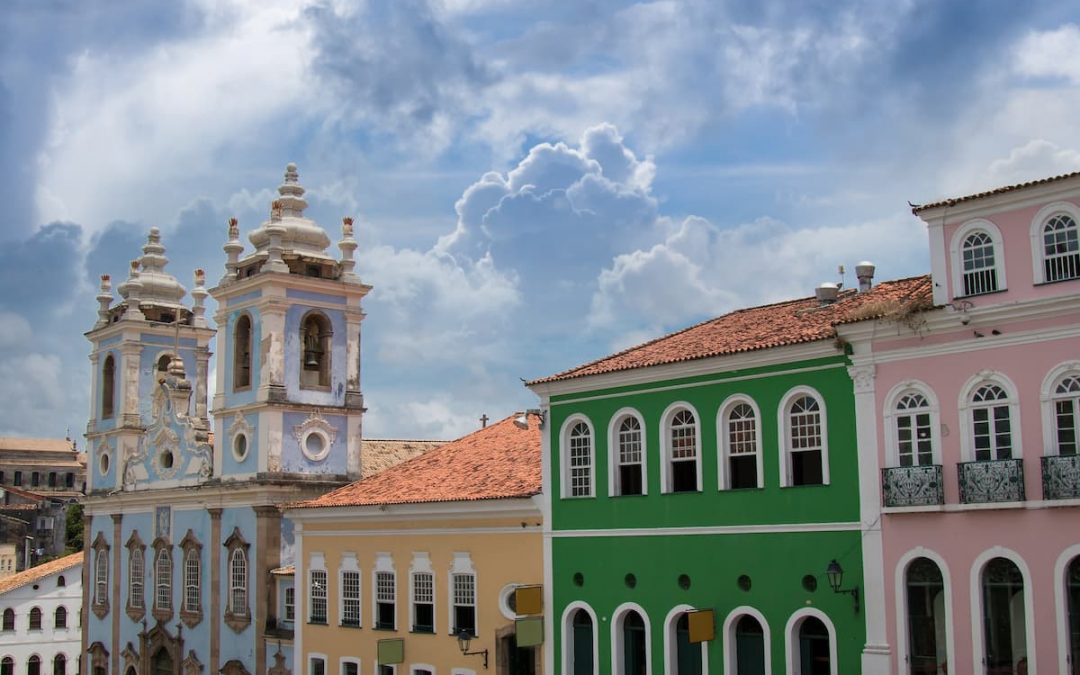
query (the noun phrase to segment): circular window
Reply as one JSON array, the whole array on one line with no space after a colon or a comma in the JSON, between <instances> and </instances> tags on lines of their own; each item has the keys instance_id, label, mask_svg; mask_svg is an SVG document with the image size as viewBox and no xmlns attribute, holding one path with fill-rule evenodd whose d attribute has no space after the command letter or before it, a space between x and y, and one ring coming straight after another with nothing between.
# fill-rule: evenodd
<instances>
[{"instance_id":1,"label":"circular window","mask_svg":"<svg viewBox=\"0 0 1080 675\"><path fill-rule=\"evenodd\" d=\"M246 458L248 450L248 440L246 434L242 433L237 433L234 437L232 450L234 457L237 461L242 461Z\"/></svg>"},{"instance_id":2,"label":"circular window","mask_svg":"<svg viewBox=\"0 0 1080 675\"><path fill-rule=\"evenodd\" d=\"M812 592L816 591L817 587L817 580L815 576L809 574L802 577L802 584L803 588L807 591Z\"/></svg>"},{"instance_id":3,"label":"circular window","mask_svg":"<svg viewBox=\"0 0 1080 675\"><path fill-rule=\"evenodd\" d=\"M499 607L500 611L505 618L509 620L517 620L516 607L516 590L519 584L508 584L500 590L499 597Z\"/></svg>"},{"instance_id":4,"label":"circular window","mask_svg":"<svg viewBox=\"0 0 1080 675\"><path fill-rule=\"evenodd\" d=\"M678 584L681 589L685 590L689 589L691 585L691 581L690 577L686 574L681 574L678 578Z\"/></svg>"},{"instance_id":5,"label":"circular window","mask_svg":"<svg viewBox=\"0 0 1080 675\"><path fill-rule=\"evenodd\" d=\"M636 587L637 583L636 576L632 573L627 573L624 579L625 584L627 587L632 589Z\"/></svg>"},{"instance_id":6,"label":"circular window","mask_svg":"<svg viewBox=\"0 0 1080 675\"><path fill-rule=\"evenodd\" d=\"M301 440L301 450L308 458L314 461L322 460L329 452L331 443L325 432L320 429L312 429L305 434Z\"/></svg>"},{"instance_id":7,"label":"circular window","mask_svg":"<svg viewBox=\"0 0 1080 675\"><path fill-rule=\"evenodd\" d=\"M578 572L573 575L573 581L574 585L579 587L583 586L584 582L584 577L582 573Z\"/></svg>"},{"instance_id":8,"label":"circular window","mask_svg":"<svg viewBox=\"0 0 1080 675\"><path fill-rule=\"evenodd\" d=\"M751 577L745 574L738 577L737 584L740 589L745 592L750 590L752 585Z\"/></svg>"},{"instance_id":9,"label":"circular window","mask_svg":"<svg viewBox=\"0 0 1080 675\"><path fill-rule=\"evenodd\" d=\"M110 466L110 457L108 453L102 453L99 460L99 472L103 475L108 474Z\"/></svg>"}]
</instances>

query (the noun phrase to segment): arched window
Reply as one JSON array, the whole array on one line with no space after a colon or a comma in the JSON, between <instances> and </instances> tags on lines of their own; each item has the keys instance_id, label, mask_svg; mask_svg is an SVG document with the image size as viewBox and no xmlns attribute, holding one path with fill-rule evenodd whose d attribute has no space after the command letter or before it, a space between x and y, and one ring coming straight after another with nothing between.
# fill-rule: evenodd
<instances>
[{"instance_id":1,"label":"arched window","mask_svg":"<svg viewBox=\"0 0 1080 675\"><path fill-rule=\"evenodd\" d=\"M931 673L948 672L946 632L950 629L946 621L944 583L941 571L937 564L928 558L922 557L914 559L908 566L905 577L908 645L907 658L911 673Z\"/></svg>"},{"instance_id":2,"label":"arched window","mask_svg":"<svg viewBox=\"0 0 1080 675\"><path fill-rule=\"evenodd\" d=\"M107 605L108 599L108 551L99 549L95 554L95 605Z\"/></svg>"},{"instance_id":3,"label":"arched window","mask_svg":"<svg viewBox=\"0 0 1080 675\"><path fill-rule=\"evenodd\" d=\"M140 610L145 609L144 584L145 574L145 568L144 553L141 547L131 549L129 556L129 574L128 607L132 610Z\"/></svg>"},{"instance_id":4,"label":"arched window","mask_svg":"<svg viewBox=\"0 0 1080 675\"><path fill-rule=\"evenodd\" d=\"M802 620L799 627L798 638L798 675L831 675L832 670L830 636L827 628L821 620L814 616L808 616Z\"/></svg>"},{"instance_id":5,"label":"arched window","mask_svg":"<svg viewBox=\"0 0 1080 675\"><path fill-rule=\"evenodd\" d=\"M594 625L591 615L583 608L578 608L571 613L569 636L570 644L566 646L569 675L594 675Z\"/></svg>"},{"instance_id":6,"label":"arched window","mask_svg":"<svg viewBox=\"0 0 1080 675\"><path fill-rule=\"evenodd\" d=\"M115 383L115 360L112 354L108 354L105 359L102 367L101 412L102 419L108 419L113 417L114 413Z\"/></svg>"},{"instance_id":7,"label":"arched window","mask_svg":"<svg viewBox=\"0 0 1080 675\"><path fill-rule=\"evenodd\" d=\"M15 630L15 611L11 608L6 608L3 613L3 631L7 632Z\"/></svg>"},{"instance_id":8,"label":"arched window","mask_svg":"<svg viewBox=\"0 0 1080 675\"><path fill-rule=\"evenodd\" d=\"M164 612L171 613L172 605L172 564L171 553L167 547L163 546L157 549L155 557L155 593L154 608L155 612Z\"/></svg>"},{"instance_id":9,"label":"arched window","mask_svg":"<svg viewBox=\"0 0 1080 675\"><path fill-rule=\"evenodd\" d=\"M248 389L251 385L252 351L252 340L251 319L247 314L243 314L237 320L235 325L233 351L234 349L233 390L239 390Z\"/></svg>"},{"instance_id":10,"label":"arched window","mask_svg":"<svg viewBox=\"0 0 1080 675\"><path fill-rule=\"evenodd\" d=\"M676 672L672 675L702 675L702 645L689 643L689 621L687 613L683 612L676 621L675 630Z\"/></svg>"},{"instance_id":11,"label":"arched window","mask_svg":"<svg viewBox=\"0 0 1080 675\"><path fill-rule=\"evenodd\" d=\"M1050 282L1080 278L1080 239L1076 220L1067 213L1058 213L1048 219L1042 229L1043 281Z\"/></svg>"},{"instance_id":12,"label":"arched window","mask_svg":"<svg viewBox=\"0 0 1080 675\"><path fill-rule=\"evenodd\" d=\"M720 466L720 489L732 489L757 488L762 486L761 463L761 442L758 415L754 407L747 400L736 400L722 408L720 427L718 431L721 451Z\"/></svg>"},{"instance_id":13,"label":"arched window","mask_svg":"<svg viewBox=\"0 0 1080 675\"><path fill-rule=\"evenodd\" d=\"M987 383L975 390L971 398L971 437L974 461L983 461L1008 459L1012 458L1013 440L1012 431L1011 408L1008 395L1002 387L993 383Z\"/></svg>"},{"instance_id":14,"label":"arched window","mask_svg":"<svg viewBox=\"0 0 1080 675\"><path fill-rule=\"evenodd\" d=\"M734 653L733 658L734 672L740 675L747 673L767 673L766 645L763 627L759 621L753 616L746 614L739 618L734 628Z\"/></svg>"},{"instance_id":15,"label":"arched window","mask_svg":"<svg viewBox=\"0 0 1080 675\"><path fill-rule=\"evenodd\" d=\"M1076 455L1078 446L1077 431L1077 423L1080 418L1080 378L1075 373L1064 376L1056 385L1052 394L1054 427L1053 444L1057 455Z\"/></svg>"},{"instance_id":16,"label":"arched window","mask_svg":"<svg viewBox=\"0 0 1080 675\"><path fill-rule=\"evenodd\" d=\"M619 675L645 675L648 669L647 641L648 637L644 621L640 614L633 610L628 610L621 619L621 654L616 653L616 660L621 656L620 667L617 671Z\"/></svg>"},{"instance_id":17,"label":"arched window","mask_svg":"<svg viewBox=\"0 0 1080 675\"><path fill-rule=\"evenodd\" d=\"M786 396L782 408L782 428L785 471L783 475L786 486L819 485L828 484L828 462L824 407L820 399L808 391L796 390Z\"/></svg>"},{"instance_id":18,"label":"arched window","mask_svg":"<svg viewBox=\"0 0 1080 675\"><path fill-rule=\"evenodd\" d=\"M0 662L0 675L14 675L14 659L9 656L5 656Z\"/></svg>"},{"instance_id":19,"label":"arched window","mask_svg":"<svg viewBox=\"0 0 1080 675\"><path fill-rule=\"evenodd\" d=\"M613 475L615 495L644 495L644 441L641 421L635 415L627 414L617 420L614 436L614 448L615 470Z\"/></svg>"},{"instance_id":20,"label":"arched window","mask_svg":"<svg viewBox=\"0 0 1080 675\"><path fill-rule=\"evenodd\" d=\"M925 466L934 464L934 443L930 404L921 392L910 392L900 397L896 404L895 417L894 416L898 460L900 466Z\"/></svg>"},{"instance_id":21,"label":"arched window","mask_svg":"<svg viewBox=\"0 0 1080 675\"><path fill-rule=\"evenodd\" d=\"M168 367L172 360L172 355L167 353L162 355L158 358L156 367L160 377L168 372Z\"/></svg>"},{"instance_id":22,"label":"arched window","mask_svg":"<svg viewBox=\"0 0 1080 675\"><path fill-rule=\"evenodd\" d=\"M564 462L562 491L564 497L588 497L593 495L593 449L592 432L590 426L582 419L570 419L564 427L564 434L562 440L565 449L563 457Z\"/></svg>"},{"instance_id":23,"label":"arched window","mask_svg":"<svg viewBox=\"0 0 1080 675\"><path fill-rule=\"evenodd\" d=\"M53 660L53 675L66 675L66 656L63 654L57 654Z\"/></svg>"},{"instance_id":24,"label":"arched window","mask_svg":"<svg viewBox=\"0 0 1080 675\"><path fill-rule=\"evenodd\" d=\"M201 612L200 590L201 578L201 572L200 549L192 547L185 550L184 555L184 591L182 611L193 613Z\"/></svg>"},{"instance_id":25,"label":"arched window","mask_svg":"<svg viewBox=\"0 0 1080 675\"><path fill-rule=\"evenodd\" d=\"M699 475L698 427L695 414L687 407L676 407L666 416L667 422L665 431L666 439L665 449L667 469L665 491L677 493L682 492L692 492L700 490Z\"/></svg>"},{"instance_id":26,"label":"arched window","mask_svg":"<svg viewBox=\"0 0 1080 675\"><path fill-rule=\"evenodd\" d=\"M54 613L54 628L59 629L67 629L67 609L63 606L58 606Z\"/></svg>"},{"instance_id":27,"label":"arched window","mask_svg":"<svg viewBox=\"0 0 1080 675\"><path fill-rule=\"evenodd\" d=\"M986 673L1008 673L1025 672L1028 659L1025 590L1023 576L1016 564L1007 558L998 557L990 560L982 570L981 579L983 634L983 655ZM1022 661L1024 670L1020 670Z\"/></svg>"},{"instance_id":28,"label":"arched window","mask_svg":"<svg viewBox=\"0 0 1080 675\"><path fill-rule=\"evenodd\" d=\"M42 630L42 610L38 607L32 607L29 613L29 630Z\"/></svg>"},{"instance_id":29,"label":"arched window","mask_svg":"<svg viewBox=\"0 0 1080 675\"><path fill-rule=\"evenodd\" d=\"M300 332L301 357L300 382L301 387L315 388L330 387L331 340L332 333L329 321L323 315L314 312L307 315L301 323Z\"/></svg>"},{"instance_id":30,"label":"arched window","mask_svg":"<svg viewBox=\"0 0 1080 675\"><path fill-rule=\"evenodd\" d=\"M244 548L235 548L230 554L230 588L229 611L234 614L248 614L248 599L247 595L248 581L248 575L246 555Z\"/></svg>"},{"instance_id":31,"label":"arched window","mask_svg":"<svg viewBox=\"0 0 1080 675\"><path fill-rule=\"evenodd\" d=\"M60 587L65 587L66 585L66 581L64 575L59 575L57 581L57 586Z\"/></svg>"},{"instance_id":32,"label":"arched window","mask_svg":"<svg viewBox=\"0 0 1080 675\"><path fill-rule=\"evenodd\" d=\"M35 654L29 657L27 664L27 675L41 675L41 658Z\"/></svg>"},{"instance_id":33,"label":"arched window","mask_svg":"<svg viewBox=\"0 0 1080 675\"><path fill-rule=\"evenodd\" d=\"M1080 557L1075 557L1069 564L1066 570L1065 585L1068 617L1069 663L1071 667L1071 675L1077 675L1080 671Z\"/></svg>"},{"instance_id":34,"label":"arched window","mask_svg":"<svg viewBox=\"0 0 1080 675\"><path fill-rule=\"evenodd\" d=\"M963 268L963 295L967 296L991 292L998 290L998 283L995 259L995 249L993 240L988 233L981 231L975 231L965 236L961 249L961 253Z\"/></svg>"}]
</instances>

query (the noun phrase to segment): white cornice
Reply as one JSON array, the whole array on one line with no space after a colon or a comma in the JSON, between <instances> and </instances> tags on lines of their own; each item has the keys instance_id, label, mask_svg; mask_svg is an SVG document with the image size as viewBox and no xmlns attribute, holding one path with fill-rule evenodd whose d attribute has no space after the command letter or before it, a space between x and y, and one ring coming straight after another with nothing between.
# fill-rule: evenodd
<instances>
[{"instance_id":1,"label":"white cornice","mask_svg":"<svg viewBox=\"0 0 1080 675\"><path fill-rule=\"evenodd\" d=\"M302 530L306 538L330 537L335 538L348 537L349 539L394 536L448 536L496 534L503 535L528 535L539 537L543 535L541 527L535 524L524 528L518 525L506 526L494 526L472 527L460 524L464 519L459 517L454 520L460 523L456 525L449 523L443 527L411 528L365 529L352 528L329 530L314 530L306 529Z\"/></svg>"},{"instance_id":2,"label":"white cornice","mask_svg":"<svg viewBox=\"0 0 1080 675\"><path fill-rule=\"evenodd\" d=\"M1018 188L999 193L971 199L950 205L945 204L921 211L916 215L932 226L940 226L979 217L989 217L1000 214L1006 210L1015 210L1039 205L1047 201L1080 196L1080 175L1047 183Z\"/></svg>"},{"instance_id":3,"label":"white cornice","mask_svg":"<svg viewBox=\"0 0 1080 675\"><path fill-rule=\"evenodd\" d=\"M586 529L578 530L556 530L551 532L551 536L555 538L633 537L650 536L721 535L779 533L860 531L862 527L860 522L850 522L803 523L724 526L671 527L641 528Z\"/></svg>"},{"instance_id":4,"label":"white cornice","mask_svg":"<svg viewBox=\"0 0 1080 675\"><path fill-rule=\"evenodd\" d=\"M88 495L83 502L87 513L93 515L105 515L116 513L141 512L165 504L181 509L188 508L234 508L244 506L275 506L305 498L313 498L335 487L329 484L309 485L301 483L283 484L244 482L230 482L211 485L125 492L119 491L102 495L98 494Z\"/></svg>"},{"instance_id":5,"label":"white cornice","mask_svg":"<svg viewBox=\"0 0 1080 675\"><path fill-rule=\"evenodd\" d=\"M529 385L530 389L539 396L547 397L605 389L639 385L725 372L793 363L799 361L836 356L841 354L831 338L812 342L716 356L678 363L658 365Z\"/></svg>"},{"instance_id":6,"label":"white cornice","mask_svg":"<svg viewBox=\"0 0 1080 675\"><path fill-rule=\"evenodd\" d=\"M88 340L98 342L117 336L128 339L124 341L141 343L140 334L154 334L173 339L176 332L175 324L149 321L126 321L122 319L99 329L93 329L84 333ZM180 339L192 339L193 333L197 344L208 344L217 331L212 328L181 324Z\"/></svg>"},{"instance_id":7,"label":"white cornice","mask_svg":"<svg viewBox=\"0 0 1080 675\"><path fill-rule=\"evenodd\" d=\"M226 285L219 285L209 289L210 295L223 305L228 298L258 290L266 291L257 298L252 298L250 302L257 303L269 297L285 297L284 289L288 288L319 293L343 295L357 302L373 288L369 285L344 282L340 280L281 273L261 272L256 275L235 281ZM247 306L246 301L235 306Z\"/></svg>"},{"instance_id":8,"label":"white cornice","mask_svg":"<svg viewBox=\"0 0 1080 675\"><path fill-rule=\"evenodd\" d=\"M540 496L530 498L519 498L466 501L354 506L341 506L310 508L286 508L284 514L299 526L303 523L345 523L351 521L403 522L424 518L434 520L445 520L465 518L517 517L541 518L539 503Z\"/></svg>"}]
</instances>

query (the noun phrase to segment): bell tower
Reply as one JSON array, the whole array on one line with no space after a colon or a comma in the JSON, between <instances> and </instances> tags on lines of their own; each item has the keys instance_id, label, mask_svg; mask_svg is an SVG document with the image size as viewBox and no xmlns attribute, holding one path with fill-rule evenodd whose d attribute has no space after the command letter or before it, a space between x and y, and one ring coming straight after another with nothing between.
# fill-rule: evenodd
<instances>
[{"instance_id":1,"label":"bell tower","mask_svg":"<svg viewBox=\"0 0 1080 675\"><path fill-rule=\"evenodd\" d=\"M215 474L225 481L261 477L315 476L328 480L353 480L360 477L360 446L363 399L360 386L361 299L371 290L354 273L356 242L351 218L343 218L339 258L327 252L330 236L303 213L308 206L295 164L288 165L267 220L248 234L252 250L242 244L237 220L229 220L225 272L217 286L209 291L218 302L217 385L213 408L216 441Z\"/></svg>"},{"instance_id":2,"label":"bell tower","mask_svg":"<svg viewBox=\"0 0 1080 675\"><path fill-rule=\"evenodd\" d=\"M182 303L187 291L165 268L168 262L159 229L151 227L140 257L132 261L128 278L117 287L121 299L115 305L110 276L101 276L98 319L86 336L92 345L91 409L86 433L89 456L87 492L127 489L140 480L147 487L158 477L173 477L177 472L166 471L160 476L135 465L146 455L145 434L167 406L193 430L193 443L208 440L207 391L209 344L214 332L206 323L204 302L207 295L202 269L195 272L191 307ZM145 464L153 468L154 457ZM171 462L180 460L178 456L165 461Z\"/></svg>"}]
</instances>

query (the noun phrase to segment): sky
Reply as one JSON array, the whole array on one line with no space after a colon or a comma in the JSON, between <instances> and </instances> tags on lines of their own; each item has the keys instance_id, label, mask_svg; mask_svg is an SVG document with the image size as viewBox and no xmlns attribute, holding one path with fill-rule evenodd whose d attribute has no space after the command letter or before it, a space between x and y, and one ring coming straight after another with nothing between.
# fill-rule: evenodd
<instances>
[{"instance_id":1,"label":"sky","mask_svg":"<svg viewBox=\"0 0 1080 675\"><path fill-rule=\"evenodd\" d=\"M263 221L287 162L297 162L313 216L337 242L343 215L357 222L357 271L374 289L366 299L362 357L366 437L451 439L476 429L482 413L496 419L538 403L521 381L548 375L733 309L810 295L823 280L854 285L854 264L870 259L880 280L928 273L927 233L908 205L1080 169L1080 6L1073 2L911 0L859 1L690 0L653 2L496 0L9 0L0 16L0 151L7 187L0 227L0 435L82 438L89 409L89 344L82 335L94 325L98 276L122 279L151 226L160 227L171 271L190 290L195 267L221 278L228 217L238 217L243 237Z\"/></svg>"}]
</instances>

